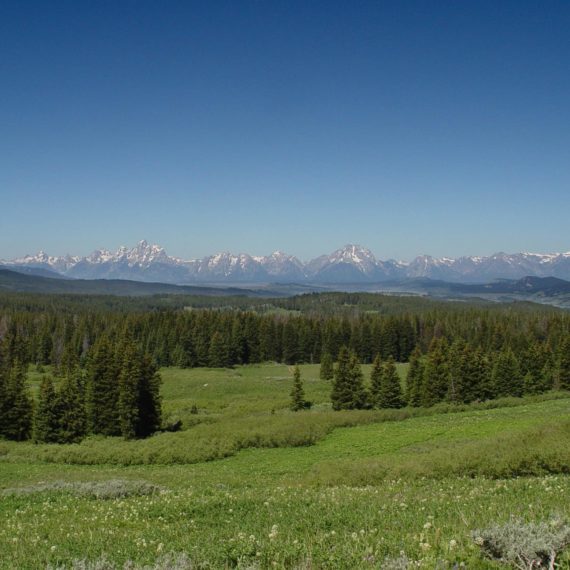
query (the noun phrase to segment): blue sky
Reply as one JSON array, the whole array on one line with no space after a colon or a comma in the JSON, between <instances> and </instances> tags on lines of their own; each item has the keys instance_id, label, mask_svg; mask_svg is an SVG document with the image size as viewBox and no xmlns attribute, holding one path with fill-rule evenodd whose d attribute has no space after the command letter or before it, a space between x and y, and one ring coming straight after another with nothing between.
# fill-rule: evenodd
<instances>
[{"instance_id":1,"label":"blue sky","mask_svg":"<svg viewBox=\"0 0 570 570\"><path fill-rule=\"evenodd\" d=\"M367 2L303 1L159 2L142 0L25 2L4 0L0 5L0 259L43 249L53 254L86 254L97 247L113 248L143 239L160 243L173 255L196 257L223 250L264 254L279 248L306 259L353 241L368 246L379 257L409 259L420 253L455 256L500 251L570 251L570 4L566 1L415 1Z\"/></svg>"}]
</instances>

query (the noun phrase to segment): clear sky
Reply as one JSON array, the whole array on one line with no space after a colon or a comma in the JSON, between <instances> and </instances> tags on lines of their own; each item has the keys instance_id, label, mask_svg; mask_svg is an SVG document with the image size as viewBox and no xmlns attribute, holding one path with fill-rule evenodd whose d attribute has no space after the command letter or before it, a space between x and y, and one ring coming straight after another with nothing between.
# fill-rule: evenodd
<instances>
[{"instance_id":1,"label":"clear sky","mask_svg":"<svg viewBox=\"0 0 570 570\"><path fill-rule=\"evenodd\" d=\"M570 251L570 1L478 0L389 1L237 0L228 1L62 0L0 1L0 259L45 250L52 254L86 254L96 248L130 245L143 238L163 245L172 256L197 257L223 250L261 254L280 249L307 259L353 241L369 247L379 257L409 259L420 253L454 256L509 251Z\"/></svg>"}]
</instances>

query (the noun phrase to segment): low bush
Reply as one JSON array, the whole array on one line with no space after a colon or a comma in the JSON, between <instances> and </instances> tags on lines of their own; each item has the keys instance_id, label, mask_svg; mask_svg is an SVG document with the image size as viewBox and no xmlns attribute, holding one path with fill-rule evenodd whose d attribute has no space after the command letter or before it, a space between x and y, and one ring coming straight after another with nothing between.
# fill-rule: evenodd
<instances>
[{"instance_id":1,"label":"low bush","mask_svg":"<svg viewBox=\"0 0 570 570\"><path fill-rule=\"evenodd\" d=\"M131 480L111 479L113 480L90 482L76 482L56 481L48 483L40 483L32 486L6 489L3 491L3 495L26 495L47 492L62 492L69 493L75 496L99 499L115 499L124 498L132 496L140 496L153 494L161 491L160 487L145 481L135 480Z\"/></svg>"},{"instance_id":2,"label":"low bush","mask_svg":"<svg viewBox=\"0 0 570 570\"><path fill-rule=\"evenodd\" d=\"M486 557L508 565L519 570L531 570L535 568L545 568L554 569L557 557L570 543L570 526L562 520L553 520L548 522L532 523L525 523L519 520L513 520L503 525L491 527L487 529L474 531L472 535L476 544L480 546Z\"/></svg>"}]
</instances>

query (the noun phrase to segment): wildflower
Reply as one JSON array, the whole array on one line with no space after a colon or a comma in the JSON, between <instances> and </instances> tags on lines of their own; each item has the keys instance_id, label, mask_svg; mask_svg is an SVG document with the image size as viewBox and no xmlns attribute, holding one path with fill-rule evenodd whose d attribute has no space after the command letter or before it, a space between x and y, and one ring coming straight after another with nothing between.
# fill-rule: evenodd
<instances>
[{"instance_id":1,"label":"wildflower","mask_svg":"<svg viewBox=\"0 0 570 570\"><path fill-rule=\"evenodd\" d=\"M455 539L451 539L449 543L449 547L450 549L454 549L457 545L457 541Z\"/></svg>"},{"instance_id":2,"label":"wildflower","mask_svg":"<svg viewBox=\"0 0 570 570\"><path fill-rule=\"evenodd\" d=\"M427 530L431 528L432 527L432 523L430 522L426 522L423 527L423 528Z\"/></svg>"}]
</instances>

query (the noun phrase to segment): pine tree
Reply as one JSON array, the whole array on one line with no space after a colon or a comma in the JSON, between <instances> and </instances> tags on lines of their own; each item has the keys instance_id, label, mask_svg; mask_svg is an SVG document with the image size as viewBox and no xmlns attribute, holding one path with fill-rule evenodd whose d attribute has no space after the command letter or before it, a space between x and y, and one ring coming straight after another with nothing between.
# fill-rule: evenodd
<instances>
[{"instance_id":1,"label":"pine tree","mask_svg":"<svg viewBox=\"0 0 570 570\"><path fill-rule=\"evenodd\" d=\"M359 360L357 354L353 352L350 358L350 384L352 388L352 409L365 409L368 405L368 395L364 385L364 378Z\"/></svg>"},{"instance_id":2,"label":"pine tree","mask_svg":"<svg viewBox=\"0 0 570 570\"><path fill-rule=\"evenodd\" d=\"M558 367L558 381L559 389L564 390L570 390L570 336L567 336L562 343L559 350Z\"/></svg>"},{"instance_id":3,"label":"pine tree","mask_svg":"<svg viewBox=\"0 0 570 570\"><path fill-rule=\"evenodd\" d=\"M444 339L434 339L431 344L425 361L422 385L422 406L428 407L444 400L448 390L450 379L447 344Z\"/></svg>"},{"instance_id":4,"label":"pine tree","mask_svg":"<svg viewBox=\"0 0 570 570\"><path fill-rule=\"evenodd\" d=\"M137 437L146 437L157 431L161 428L162 418L160 389L161 379L156 367L149 355L143 355L141 362L141 373L139 387L139 405L138 424L136 430Z\"/></svg>"},{"instance_id":5,"label":"pine tree","mask_svg":"<svg viewBox=\"0 0 570 570\"><path fill-rule=\"evenodd\" d=\"M320 379L325 380L332 380L334 377L334 368L333 361L332 357L329 352L324 352L321 357L320 370Z\"/></svg>"},{"instance_id":6,"label":"pine tree","mask_svg":"<svg viewBox=\"0 0 570 570\"><path fill-rule=\"evenodd\" d=\"M337 360L337 364L334 371L334 376L331 396L332 406L334 410L352 409L353 397L351 383L351 362L350 353L347 347L343 346L340 350Z\"/></svg>"},{"instance_id":7,"label":"pine tree","mask_svg":"<svg viewBox=\"0 0 570 570\"><path fill-rule=\"evenodd\" d=\"M447 394L447 400L451 402L458 403L465 401L465 395L466 387L469 383L469 379L468 360L465 352L466 344L461 338L452 344L448 352L449 374L449 384Z\"/></svg>"},{"instance_id":8,"label":"pine tree","mask_svg":"<svg viewBox=\"0 0 570 570\"><path fill-rule=\"evenodd\" d=\"M16 359L10 371L5 385L4 394L4 408L0 426L2 430L1 435L11 440L22 441L30 438L32 430L33 418L33 403L25 384L25 375L24 366L19 363Z\"/></svg>"},{"instance_id":9,"label":"pine tree","mask_svg":"<svg viewBox=\"0 0 570 570\"><path fill-rule=\"evenodd\" d=\"M363 409L367 404L367 395L364 387L362 370L357 355L351 351L344 345L339 352L338 360L334 375L333 386L331 397L334 410L353 409Z\"/></svg>"},{"instance_id":10,"label":"pine tree","mask_svg":"<svg viewBox=\"0 0 570 570\"><path fill-rule=\"evenodd\" d=\"M423 364L421 358L421 351L417 346L412 353L410 359L406 382L406 397L408 404L413 407L417 407L421 406L422 400L422 390L423 368Z\"/></svg>"},{"instance_id":11,"label":"pine tree","mask_svg":"<svg viewBox=\"0 0 570 570\"><path fill-rule=\"evenodd\" d=\"M118 407L119 395L118 368L109 340L106 336L102 335L95 345L89 358L86 388L86 405L87 427L89 433L112 436L121 434L119 422L119 411Z\"/></svg>"},{"instance_id":12,"label":"pine tree","mask_svg":"<svg viewBox=\"0 0 570 570\"><path fill-rule=\"evenodd\" d=\"M291 398L290 409L293 411L299 411L307 407L307 403L305 400L304 390L300 370L297 364L294 369L293 380L293 387L291 393Z\"/></svg>"},{"instance_id":13,"label":"pine tree","mask_svg":"<svg viewBox=\"0 0 570 570\"><path fill-rule=\"evenodd\" d=\"M86 414L84 399L81 388L82 379L80 370L78 368L68 373L61 383L57 396L58 424L58 441L61 443L75 443L81 441L86 434L87 429Z\"/></svg>"},{"instance_id":14,"label":"pine tree","mask_svg":"<svg viewBox=\"0 0 570 570\"><path fill-rule=\"evenodd\" d=\"M40 385L38 401L34 416L34 427L33 432L34 440L39 443L59 443L59 437L60 420L57 399L53 381L51 377L44 377Z\"/></svg>"},{"instance_id":15,"label":"pine tree","mask_svg":"<svg viewBox=\"0 0 570 570\"><path fill-rule=\"evenodd\" d=\"M126 340L122 346L122 356L120 364L120 369L118 381L119 388L118 407L118 416L121 435L128 440L137 437L137 429L139 425L139 418L140 384L142 373L140 359L137 348L132 340Z\"/></svg>"},{"instance_id":16,"label":"pine tree","mask_svg":"<svg viewBox=\"0 0 570 570\"><path fill-rule=\"evenodd\" d=\"M7 399L7 386L9 374L7 351L4 343L0 338L0 436L4 434L6 428L5 425L5 418L8 404Z\"/></svg>"},{"instance_id":17,"label":"pine tree","mask_svg":"<svg viewBox=\"0 0 570 570\"><path fill-rule=\"evenodd\" d=\"M370 405L375 408L381 407L380 404L381 394L383 383L383 378L384 368L379 354L377 354L373 361L370 379Z\"/></svg>"},{"instance_id":18,"label":"pine tree","mask_svg":"<svg viewBox=\"0 0 570 570\"><path fill-rule=\"evenodd\" d=\"M229 366L229 347L221 332L217 331L213 335L210 344L208 356L209 366L215 368L224 368Z\"/></svg>"},{"instance_id":19,"label":"pine tree","mask_svg":"<svg viewBox=\"0 0 570 570\"><path fill-rule=\"evenodd\" d=\"M520 374L520 370L518 362L515 356L510 348L499 353L494 363L492 376L495 393L495 397L513 396L518 397L522 395L523 391L523 379Z\"/></svg>"},{"instance_id":20,"label":"pine tree","mask_svg":"<svg viewBox=\"0 0 570 570\"><path fill-rule=\"evenodd\" d=\"M381 388L378 397L378 408L400 408L404 406L403 396L399 376L393 358L389 358L384 364L381 376Z\"/></svg>"}]
</instances>

